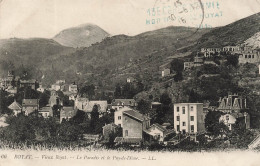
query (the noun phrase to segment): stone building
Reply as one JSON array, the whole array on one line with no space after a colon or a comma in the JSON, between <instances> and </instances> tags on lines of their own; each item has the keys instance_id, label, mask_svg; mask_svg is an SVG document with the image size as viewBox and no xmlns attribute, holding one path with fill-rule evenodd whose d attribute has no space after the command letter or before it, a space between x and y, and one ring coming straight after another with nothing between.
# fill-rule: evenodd
<instances>
[{"instance_id":1,"label":"stone building","mask_svg":"<svg viewBox=\"0 0 260 166\"><path fill-rule=\"evenodd\" d=\"M204 56L205 58L209 58L214 56L214 55L218 54L223 50L220 48L203 48L202 47L201 52Z\"/></svg>"},{"instance_id":2,"label":"stone building","mask_svg":"<svg viewBox=\"0 0 260 166\"><path fill-rule=\"evenodd\" d=\"M123 137L128 138L138 138L143 139L143 130L147 130L150 126L150 118L142 114L135 110L127 110L129 111L125 111L124 110L122 119L123 127Z\"/></svg>"},{"instance_id":3,"label":"stone building","mask_svg":"<svg viewBox=\"0 0 260 166\"><path fill-rule=\"evenodd\" d=\"M116 111L126 106L127 107L135 108L137 106L137 102L133 99L114 99L112 102L111 106L113 110L114 109Z\"/></svg>"},{"instance_id":4,"label":"stone building","mask_svg":"<svg viewBox=\"0 0 260 166\"><path fill-rule=\"evenodd\" d=\"M241 122L245 124L245 128L248 129L250 128L250 118L249 114L245 112L246 113L229 113L225 114L220 117L219 122L223 122L229 129L229 130L233 130L233 128L237 121L241 120Z\"/></svg>"},{"instance_id":5,"label":"stone building","mask_svg":"<svg viewBox=\"0 0 260 166\"><path fill-rule=\"evenodd\" d=\"M14 102L10 105L7 107L12 110L15 116L16 116L20 113L22 113L22 107L18 102L17 103L15 99Z\"/></svg>"},{"instance_id":6,"label":"stone building","mask_svg":"<svg viewBox=\"0 0 260 166\"><path fill-rule=\"evenodd\" d=\"M205 123L204 121L206 113L204 112L203 107L203 103L176 103L178 104L174 104L174 128L177 133L180 133L178 132L193 134L203 132L205 131Z\"/></svg>"},{"instance_id":7,"label":"stone building","mask_svg":"<svg viewBox=\"0 0 260 166\"><path fill-rule=\"evenodd\" d=\"M39 100L37 99L23 99L22 104L22 110L26 116L27 116L32 113L37 112L38 112L39 108Z\"/></svg>"},{"instance_id":8,"label":"stone building","mask_svg":"<svg viewBox=\"0 0 260 166\"><path fill-rule=\"evenodd\" d=\"M246 99L244 98L243 98L237 94L232 94L234 95L229 95L219 99L219 105L217 109L218 110L225 113L235 113L235 112L237 113L241 111L242 109L246 109L247 107L246 103Z\"/></svg>"}]
</instances>

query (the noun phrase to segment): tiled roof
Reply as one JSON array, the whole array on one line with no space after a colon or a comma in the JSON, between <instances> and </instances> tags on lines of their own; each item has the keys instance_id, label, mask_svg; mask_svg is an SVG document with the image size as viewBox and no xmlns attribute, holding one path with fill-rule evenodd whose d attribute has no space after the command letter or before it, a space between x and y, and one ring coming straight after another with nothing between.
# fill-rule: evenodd
<instances>
[{"instance_id":1,"label":"tiled roof","mask_svg":"<svg viewBox=\"0 0 260 166\"><path fill-rule=\"evenodd\" d=\"M131 106L135 106L136 105L136 101L133 99L116 99L112 102L112 106L122 105Z\"/></svg>"},{"instance_id":2,"label":"tiled roof","mask_svg":"<svg viewBox=\"0 0 260 166\"><path fill-rule=\"evenodd\" d=\"M158 128L159 130L163 131L163 132L167 130L166 128L165 128L161 125L157 123L154 124L150 127L154 126Z\"/></svg>"},{"instance_id":3,"label":"tiled roof","mask_svg":"<svg viewBox=\"0 0 260 166\"><path fill-rule=\"evenodd\" d=\"M75 108L71 107L64 107L61 109L60 116L63 117L71 117L75 116L77 111L73 109Z\"/></svg>"},{"instance_id":4,"label":"tiled roof","mask_svg":"<svg viewBox=\"0 0 260 166\"><path fill-rule=\"evenodd\" d=\"M38 106L38 99L23 99L22 104L22 106Z\"/></svg>"},{"instance_id":5,"label":"tiled roof","mask_svg":"<svg viewBox=\"0 0 260 166\"><path fill-rule=\"evenodd\" d=\"M169 123L163 123L162 126L171 126L171 124Z\"/></svg>"},{"instance_id":6,"label":"tiled roof","mask_svg":"<svg viewBox=\"0 0 260 166\"><path fill-rule=\"evenodd\" d=\"M159 102L153 102L150 104L155 105L161 105L161 103Z\"/></svg>"},{"instance_id":7,"label":"tiled roof","mask_svg":"<svg viewBox=\"0 0 260 166\"><path fill-rule=\"evenodd\" d=\"M6 117L5 116L1 116L0 119L0 127L5 127L9 125L10 124L5 123L6 119Z\"/></svg>"},{"instance_id":8,"label":"tiled roof","mask_svg":"<svg viewBox=\"0 0 260 166\"><path fill-rule=\"evenodd\" d=\"M50 112L52 108L50 107L41 107L43 108L39 109L39 112Z\"/></svg>"},{"instance_id":9,"label":"tiled roof","mask_svg":"<svg viewBox=\"0 0 260 166\"><path fill-rule=\"evenodd\" d=\"M20 83L29 83L33 84L37 81L34 79L30 79L32 80L20 80Z\"/></svg>"},{"instance_id":10,"label":"tiled roof","mask_svg":"<svg viewBox=\"0 0 260 166\"><path fill-rule=\"evenodd\" d=\"M124 107L116 111L117 112L122 112L130 110L133 110L129 107L125 106Z\"/></svg>"},{"instance_id":11,"label":"tiled roof","mask_svg":"<svg viewBox=\"0 0 260 166\"><path fill-rule=\"evenodd\" d=\"M142 121L150 119L146 116L142 114L137 111L133 110L127 110L129 111L124 111L123 114L125 114L136 119Z\"/></svg>"},{"instance_id":12,"label":"tiled roof","mask_svg":"<svg viewBox=\"0 0 260 166\"><path fill-rule=\"evenodd\" d=\"M244 114L242 113L231 113L230 115L236 118L239 118L244 117Z\"/></svg>"},{"instance_id":13,"label":"tiled roof","mask_svg":"<svg viewBox=\"0 0 260 166\"><path fill-rule=\"evenodd\" d=\"M116 127L114 128L118 127L116 124L113 123L107 124L101 128L114 127Z\"/></svg>"},{"instance_id":14,"label":"tiled roof","mask_svg":"<svg viewBox=\"0 0 260 166\"><path fill-rule=\"evenodd\" d=\"M12 110L17 110L22 109L22 107L18 102L14 101L8 108Z\"/></svg>"}]
</instances>

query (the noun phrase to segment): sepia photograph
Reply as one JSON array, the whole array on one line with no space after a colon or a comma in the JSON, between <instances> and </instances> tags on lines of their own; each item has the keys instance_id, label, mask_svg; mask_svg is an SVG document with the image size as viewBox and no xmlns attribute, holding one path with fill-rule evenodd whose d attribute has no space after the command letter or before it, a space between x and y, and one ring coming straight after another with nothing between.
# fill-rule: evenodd
<instances>
[{"instance_id":1,"label":"sepia photograph","mask_svg":"<svg viewBox=\"0 0 260 166\"><path fill-rule=\"evenodd\" d=\"M126 166L131 165L214 166L260 166L260 0L0 0L0 166L23 165L119 165Z\"/></svg>"}]
</instances>

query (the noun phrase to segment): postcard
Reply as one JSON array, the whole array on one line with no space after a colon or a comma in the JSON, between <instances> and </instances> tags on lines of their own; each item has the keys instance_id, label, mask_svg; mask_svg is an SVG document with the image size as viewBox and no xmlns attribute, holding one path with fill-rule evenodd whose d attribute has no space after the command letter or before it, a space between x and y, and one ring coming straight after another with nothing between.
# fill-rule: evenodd
<instances>
[{"instance_id":1,"label":"postcard","mask_svg":"<svg viewBox=\"0 0 260 166\"><path fill-rule=\"evenodd\" d=\"M202 166L260 166L259 152L260 148L260 0L254 0L94 0L0 0L0 166L23 165L145 165Z\"/></svg>"}]
</instances>

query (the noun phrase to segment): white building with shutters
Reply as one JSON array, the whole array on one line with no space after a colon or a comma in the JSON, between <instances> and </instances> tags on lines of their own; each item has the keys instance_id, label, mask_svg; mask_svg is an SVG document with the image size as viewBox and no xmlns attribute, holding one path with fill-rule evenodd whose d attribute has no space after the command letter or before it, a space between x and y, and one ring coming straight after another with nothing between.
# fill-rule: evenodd
<instances>
[{"instance_id":1,"label":"white building with shutters","mask_svg":"<svg viewBox=\"0 0 260 166\"><path fill-rule=\"evenodd\" d=\"M181 133L188 133L192 134L204 132L205 130L205 121L204 123L206 113L203 110L203 103L176 103L178 104L174 104L174 128L177 133L179 133L181 130Z\"/></svg>"}]
</instances>

